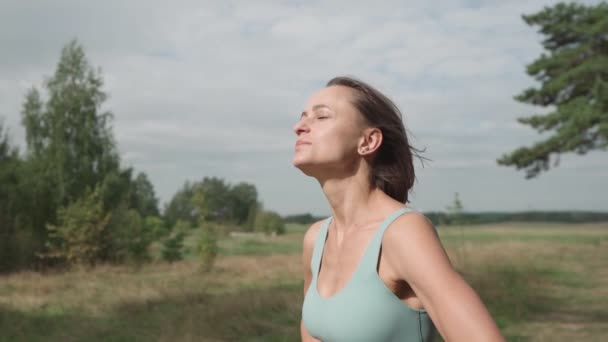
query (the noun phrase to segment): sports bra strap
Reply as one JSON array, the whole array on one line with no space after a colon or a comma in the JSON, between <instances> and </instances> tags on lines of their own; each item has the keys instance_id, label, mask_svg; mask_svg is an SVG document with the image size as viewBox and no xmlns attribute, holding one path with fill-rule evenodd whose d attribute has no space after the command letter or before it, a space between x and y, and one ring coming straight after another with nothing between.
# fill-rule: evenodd
<instances>
[{"instance_id":1,"label":"sports bra strap","mask_svg":"<svg viewBox=\"0 0 608 342\"><path fill-rule=\"evenodd\" d=\"M377 272L377 268L379 255L383 237L386 230L398 217L405 213L412 211L412 208L404 207L397 210L385 218L381 225L377 230L369 243L367 249L364 253L363 258L358 268L362 271L366 273L371 271L375 273Z\"/></svg>"},{"instance_id":2,"label":"sports bra strap","mask_svg":"<svg viewBox=\"0 0 608 342\"><path fill-rule=\"evenodd\" d=\"M316 278L318 274L321 264L321 260L324 248L324 246L327 236L329 225L333 217L328 217L322 224L317 234L314 246L313 248L313 252L311 260L311 270L314 278Z\"/></svg>"},{"instance_id":3,"label":"sports bra strap","mask_svg":"<svg viewBox=\"0 0 608 342\"><path fill-rule=\"evenodd\" d=\"M376 273L379 254L383 236L385 231L390 225L395 220L400 216L405 213L412 211L412 208L404 207L397 210L385 218L373 236L366 249L360 263L355 271L355 273L362 271L366 273L371 271ZM327 238L329 226L333 217L329 216L323 223L317 234L312 256L311 261L311 267L313 278L317 278L320 269L322 256L324 249L325 242Z\"/></svg>"}]
</instances>

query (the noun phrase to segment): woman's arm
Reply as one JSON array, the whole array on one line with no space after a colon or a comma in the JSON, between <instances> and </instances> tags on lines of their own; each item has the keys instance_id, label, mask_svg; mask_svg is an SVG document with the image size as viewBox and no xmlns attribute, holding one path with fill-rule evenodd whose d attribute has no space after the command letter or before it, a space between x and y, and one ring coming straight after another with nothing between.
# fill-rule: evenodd
<instances>
[{"instance_id":1,"label":"woman's arm","mask_svg":"<svg viewBox=\"0 0 608 342\"><path fill-rule=\"evenodd\" d=\"M505 341L498 328L482 301L475 292L453 268L446 253L432 224L424 215L417 213L409 213L399 217L385 233L383 240L383 256L392 269L396 270L400 278L408 283L421 301L445 341Z\"/></svg>"},{"instance_id":2,"label":"woman's arm","mask_svg":"<svg viewBox=\"0 0 608 342\"><path fill-rule=\"evenodd\" d=\"M307 231L304 237L303 242L303 249L302 258L304 278L304 295L305 295L310 285L312 277L311 266L310 268L311 263L312 253L316 238L317 234L322 223L322 221L318 221L311 226ZM302 320L300 324L300 328L301 338L302 342L320 342L320 341L311 336L304 325Z\"/></svg>"}]
</instances>

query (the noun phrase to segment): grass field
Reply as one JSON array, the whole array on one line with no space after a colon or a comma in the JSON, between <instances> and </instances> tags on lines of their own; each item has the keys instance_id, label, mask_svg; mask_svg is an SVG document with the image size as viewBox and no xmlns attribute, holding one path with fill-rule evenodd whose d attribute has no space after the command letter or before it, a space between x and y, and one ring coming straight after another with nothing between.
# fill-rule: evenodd
<instances>
[{"instance_id":1,"label":"grass field","mask_svg":"<svg viewBox=\"0 0 608 342\"><path fill-rule=\"evenodd\" d=\"M93 270L75 269L68 272L43 274L26 272L0 277L0 341L299 341L298 328L302 300L300 250L303 227L291 226L286 236L223 238L220 244L221 254L212 273L201 273L193 255L188 254L186 260L172 264L154 263L139 268L110 266L101 266ZM567 225L549 224L510 223L471 227L455 227L439 228L440 235L453 263L484 300L509 341L604 341L608 335L608 223ZM193 245L196 235L186 240L186 246Z\"/></svg>"}]
</instances>

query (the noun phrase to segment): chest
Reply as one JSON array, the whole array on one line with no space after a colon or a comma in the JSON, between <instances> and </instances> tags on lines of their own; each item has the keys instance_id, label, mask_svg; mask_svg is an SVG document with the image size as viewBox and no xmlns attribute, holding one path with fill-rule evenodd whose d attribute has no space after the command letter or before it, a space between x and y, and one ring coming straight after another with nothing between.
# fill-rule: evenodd
<instances>
[{"instance_id":1,"label":"chest","mask_svg":"<svg viewBox=\"0 0 608 342\"><path fill-rule=\"evenodd\" d=\"M424 312L411 310L396 299L392 293L386 289L379 278L367 277L360 277L359 281L353 282L336 294L328 298L323 298L311 288L307 291L303 305L302 318L309 332L315 337L323 341L380 341L384 342L401 341L413 341L420 342L422 334L426 334L429 321L428 317Z\"/></svg>"},{"instance_id":2,"label":"chest","mask_svg":"<svg viewBox=\"0 0 608 342\"><path fill-rule=\"evenodd\" d=\"M329 236L324 247L317 280L317 288L321 297L331 297L347 286L354 276L356 272L362 272L368 274L376 274L390 290L397 295L405 290L406 284L399 281L397 276L386 259L382 257L382 252L381 248L374 248L370 246L370 241L373 237L374 232L370 230L345 238L340 243L336 237Z\"/></svg>"}]
</instances>

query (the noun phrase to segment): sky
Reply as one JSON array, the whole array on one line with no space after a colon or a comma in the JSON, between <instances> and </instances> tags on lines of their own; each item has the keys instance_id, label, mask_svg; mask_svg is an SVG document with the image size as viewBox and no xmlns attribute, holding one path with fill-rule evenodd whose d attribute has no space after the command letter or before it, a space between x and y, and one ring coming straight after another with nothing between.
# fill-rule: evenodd
<instances>
[{"instance_id":1,"label":"sky","mask_svg":"<svg viewBox=\"0 0 608 342\"><path fill-rule=\"evenodd\" d=\"M10 140L24 151L25 138L19 115L26 91L33 86L39 87L53 74L63 45L76 38L83 45L90 63L101 70L109 98L103 106L114 114L113 130L124 165L148 174L162 205L186 182L216 176L232 184L244 182L255 184L264 207L284 215L309 212L316 215L328 215L331 210L317 181L303 174L291 164L296 136L292 129L310 95L336 75L352 75L371 84L393 99L404 114L404 122L414 146L423 149L428 162L415 164L417 180L411 193L411 206L422 211L445 210L457 191L466 211L575 210L607 211L608 197L608 152L562 156L559 166L528 181L523 171L496 165L496 159L518 147L528 146L545 137L516 119L547 110L516 102L512 97L538 84L524 72L526 66L542 54L541 35L523 22L521 15L533 13L558 2L545 0L361 1L201 1L113 0L89 2L60 0L35 2L0 0L0 118L9 129Z\"/></svg>"}]
</instances>

